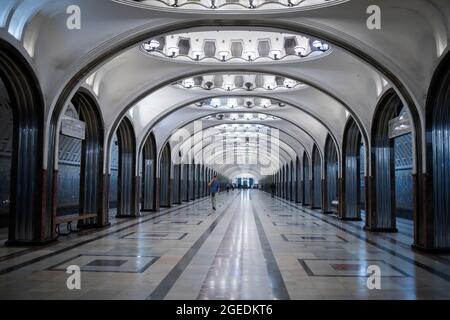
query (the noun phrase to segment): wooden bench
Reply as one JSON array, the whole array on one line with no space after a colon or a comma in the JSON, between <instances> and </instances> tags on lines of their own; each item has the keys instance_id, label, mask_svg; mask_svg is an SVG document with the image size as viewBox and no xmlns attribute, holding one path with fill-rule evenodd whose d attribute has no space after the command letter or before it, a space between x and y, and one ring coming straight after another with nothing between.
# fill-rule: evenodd
<instances>
[{"instance_id":1,"label":"wooden bench","mask_svg":"<svg viewBox=\"0 0 450 320\"><path fill-rule=\"evenodd\" d=\"M72 222L77 221L93 218L97 218L97 214L85 214L83 215L75 214L73 215L67 215L58 217L57 216L55 220L56 230L57 235L68 235L73 232L77 232L78 231L72 229ZM60 230L60 225L66 223L68 232L66 233L61 233Z\"/></svg>"}]
</instances>

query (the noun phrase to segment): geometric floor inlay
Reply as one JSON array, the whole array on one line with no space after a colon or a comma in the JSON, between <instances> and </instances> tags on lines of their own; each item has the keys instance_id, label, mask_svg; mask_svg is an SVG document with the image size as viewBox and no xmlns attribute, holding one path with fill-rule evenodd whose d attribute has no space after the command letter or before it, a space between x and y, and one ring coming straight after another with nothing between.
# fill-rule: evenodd
<instances>
[{"instance_id":1,"label":"geometric floor inlay","mask_svg":"<svg viewBox=\"0 0 450 320\"><path fill-rule=\"evenodd\" d=\"M321 225L315 222L298 222L300 223L292 222L282 222L274 221L272 222L274 226L294 226L311 227L320 227Z\"/></svg>"},{"instance_id":2,"label":"geometric floor inlay","mask_svg":"<svg viewBox=\"0 0 450 320\"><path fill-rule=\"evenodd\" d=\"M160 258L156 256L142 256L120 255L104 255L84 254L80 254L51 267L47 270L58 271L66 271L67 267L73 265L79 266L82 272L101 272L124 273L142 273Z\"/></svg>"},{"instance_id":3,"label":"geometric floor inlay","mask_svg":"<svg viewBox=\"0 0 450 320\"><path fill-rule=\"evenodd\" d=\"M282 237L285 241L290 242L349 242L344 238L342 237L337 235L315 234L281 234Z\"/></svg>"},{"instance_id":4,"label":"geometric floor inlay","mask_svg":"<svg viewBox=\"0 0 450 320\"><path fill-rule=\"evenodd\" d=\"M371 275L367 273L367 268L370 266L377 266L380 267L381 277L411 277L407 273L389 264L382 260L348 259L297 259L309 276L322 277L367 277Z\"/></svg>"},{"instance_id":5,"label":"geometric floor inlay","mask_svg":"<svg viewBox=\"0 0 450 320\"><path fill-rule=\"evenodd\" d=\"M154 224L174 224L191 225L199 225L204 221L200 220L196 221L178 220L160 220L153 223Z\"/></svg>"},{"instance_id":6,"label":"geometric floor inlay","mask_svg":"<svg viewBox=\"0 0 450 320\"><path fill-rule=\"evenodd\" d=\"M176 232L132 232L122 237L122 239L141 239L160 240L182 240L187 234L188 233Z\"/></svg>"}]
</instances>

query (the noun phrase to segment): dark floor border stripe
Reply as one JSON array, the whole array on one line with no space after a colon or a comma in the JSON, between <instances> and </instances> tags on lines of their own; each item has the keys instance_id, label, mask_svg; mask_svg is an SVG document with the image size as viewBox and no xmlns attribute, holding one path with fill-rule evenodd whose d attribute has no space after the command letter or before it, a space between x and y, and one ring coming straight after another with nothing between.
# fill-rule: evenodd
<instances>
[{"instance_id":1,"label":"dark floor border stripe","mask_svg":"<svg viewBox=\"0 0 450 320\"><path fill-rule=\"evenodd\" d=\"M259 237L264 256L266 263L267 271L271 280L272 292L276 300L290 300L290 297L280 270L265 232L264 228L258 215L255 206L253 202L252 204L253 214Z\"/></svg>"},{"instance_id":2,"label":"dark floor border stripe","mask_svg":"<svg viewBox=\"0 0 450 320\"><path fill-rule=\"evenodd\" d=\"M0 257L0 262L2 262L15 258L22 256L29 253L49 248L60 242L50 242L50 243L39 246L30 247L22 250L1 256ZM70 240L93 234L97 232L107 230L125 223L130 222L126 219L122 221L118 221L114 222L109 225L104 227L91 229L81 230L78 233L67 236L64 240ZM7 241L7 239L5 239L0 242ZM140 216L143 218L146 216Z\"/></svg>"},{"instance_id":3,"label":"dark floor border stripe","mask_svg":"<svg viewBox=\"0 0 450 320\"><path fill-rule=\"evenodd\" d=\"M57 255L79 247L106 237L123 231L155 219L177 211L192 205L200 203L206 201L206 199L201 199L191 203L184 206L177 207L156 215L153 215L150 217L137 222L130 225L91 239L89 239L79 242L67 247L44 255L21 263L16 265L11 266L0 270L0 276L17 270L35 263L39 262L43 260ZM97 231L100 232L101 230Z\"/></svg>"},{"instance_id":4,"label":"dark floor border stripe","mask_svg":"<svg viewBox=\"0 0 450 320\"><path fill-rule=\"evenodd\" d=\"M212 223L202 234L191 247L183 256L179 261L170 271L159 284L145 300L163 300L184 271L210 235L215 229L224 216L226 211L227 211L234 201L238 195L235 195L229 202L221 211L221 212Z\"/></svg>"},{"instance_id":5,"label":"dark floor border stripe","mask_svg":"<svg viewBox=\"0 0 450 320\"><path fill-rule=\"evenodd\" d=\"M313 214L308 212L302 208L300 208L295 205L291 204L283 199L279 198L277 199L295 208L304 212L305 213L322 221L359 239L396 257L413 265L431 273L436 276L441 278L450 283L450 275L412 259L397 252L384 246L378 244L374 241L367 238L331 222L326 219L318 217ZM427 258L433 258L425 256Z\"/></svg>"}]
</instances>

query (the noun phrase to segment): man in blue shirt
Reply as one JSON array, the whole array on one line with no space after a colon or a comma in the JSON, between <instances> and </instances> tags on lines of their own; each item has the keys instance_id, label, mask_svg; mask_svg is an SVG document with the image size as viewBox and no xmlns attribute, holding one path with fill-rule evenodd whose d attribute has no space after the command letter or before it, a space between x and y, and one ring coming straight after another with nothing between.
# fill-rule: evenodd
<instances>
[{"instance_id":1,"label":"man in blue shirt","mask_svg":"<svg viewBox=\"0 0 450 320\"><path fill-rule=\"evenodd\" d=\"M210 181L208 185L210 189L211 199L212 206L213 210L216 210L216 193L220 192L220 184L218 180L217 181L217 176L213 176L212 180Z\"/></svg>"}]
</instances>

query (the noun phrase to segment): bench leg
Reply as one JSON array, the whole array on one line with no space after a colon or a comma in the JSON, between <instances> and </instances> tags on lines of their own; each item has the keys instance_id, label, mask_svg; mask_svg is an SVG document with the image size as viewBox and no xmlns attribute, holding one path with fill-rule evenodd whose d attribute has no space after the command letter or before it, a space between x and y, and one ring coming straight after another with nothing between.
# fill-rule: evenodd
<instances>
[{"instance_id":1,"label":"bench leg","mask_svg":"<svg viewBox=\"0 0 450 320\"><path fill-rule=\"evenodd\" d=\"M69 232L65 233L62 233L60 230L60 224L57 224L56 226L56 230L57 236L66 236L70 234L71 232L70 222L69 221L67 228Z\"/></svg>"},{"instance_id":2,"label":"bench leg","mask_svg":"<svg viewBox=\"0 0 450 320\"><path fill-rule=\"evenodd\" d=\"M78 230L74 230L72 227L72 222L71 220L68 224L68 229L70 233L76 233L80 231Z\"/></svg>"}]
</instances>

